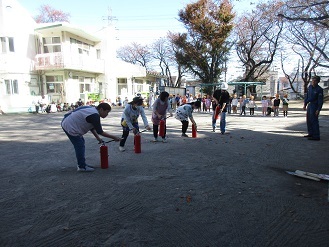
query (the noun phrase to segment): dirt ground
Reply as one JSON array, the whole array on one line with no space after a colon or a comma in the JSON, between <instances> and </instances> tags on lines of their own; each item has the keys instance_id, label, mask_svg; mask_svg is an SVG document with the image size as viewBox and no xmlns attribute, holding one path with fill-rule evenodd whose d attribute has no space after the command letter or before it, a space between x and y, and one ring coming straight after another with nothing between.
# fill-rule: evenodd
<instances>
[{"instance_id":1,"label":"dirt ground","mask_svg":"<svg viewBox=\"0 0 329 247\"><path fill-rule=\"evenodd\" d=\"M321 141L310 141L302 137L306 133L305 112L301 110L302 102L291 102L288 118L278 117L261 117L259 108L254 116L227 115L227 133L223 135L211 131L211 114L194 112L198 128L198 138L181 138L180 121L170 117L167 122L168 143L152 143L152 132L142 133L142 153L134 154L132 134L128 138L125 152L119 152L117 143L109 143L109 169L100 169L99 145L92 134L85 135L87 163L98 167L94 173L78 173L72 144L61 129L60 122L64 113L44 114L9 114L0 116L0 209L0 246L55 246L253 246L329 246L329 221L328 182L308 180L287 174L286 171L302 170L316 173L329 174L329 103L325 105L320 117ZM123 108L114 108L107 118L102 121L105 130L121 136L120 118ZM150 120L150 110L145 110ZM191 128L187 131L191 137Z\"/></svg>"}]
</instances>

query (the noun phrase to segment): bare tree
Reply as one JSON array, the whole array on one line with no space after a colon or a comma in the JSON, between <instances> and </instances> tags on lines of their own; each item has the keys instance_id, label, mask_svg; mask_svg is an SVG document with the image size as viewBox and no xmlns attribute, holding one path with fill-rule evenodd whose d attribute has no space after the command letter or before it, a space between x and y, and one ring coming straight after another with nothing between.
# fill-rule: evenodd
<instances>
[{"instance_id":1,"label":"bare tree","mask_svg":"<svg viewBox=\"0 0 329 247\"><path fill-rule=\"evenodd\" d=\"M323 53L326 53L329 41L329 35L326 29L320 28L316 26L302 23L291 23L287 28L287 32L285 36L284 36L288 43L292 44L291 48L293 52L299 56L301 63L301 76L304 83L304 92L307 92L307 87L312 77L312 73L316 75L316 68L320 66L322 60L324 62Z\"/></svg>"},{"instance_id":2,"label":"bare tree","mask_svg":"<svg viewBox=\"0 0 329 247\"><path fill-rule=\"evenodd\" d=\"M262 75L269 71L269 69L273 61L280 44L279 42L282 30L283 30L283 23L275 14L276 10L281 6L276 2L272 4L263 4L257 5L255 10L250 13L245 13L238 21L235 28L235 34L237 39L236 44L236 51L241 63L245 69L245 73L242 81L256 81L262 78ZM255 86L249 87L251 93L255 93Z\"/></svg>"},{"instance_id":3,"label":"bare tree","mask_svg":"<svg viewBox=\"0 0 329 247\"><path fill-rule=\"evenodd\" d=\"M41 5L40 9L39 10L40 14L34 17L35 21L38 23L43 23L62 22L69 22L70 16L70 14L68 13L64 13L63 11L54 9L54 8L49 5Z\"/></svg>"},{"instance_id":4,"label":"bare tree","mask_svg":"<svg viewBox=\"0 0 329 247\"><path fill-rule=\"evenodd\" d=\"M323 0L284 0L283 2L284 4L282 9L279 13L278 16L283 18L289 21L296 22L307 23L328 29L329 27L329 1Z\"/></svg>"},{"instance_id":5,"label":"bare tree","mask_svg":"<svg viewBox=\"0 0 329 247\"><path fill-rule=\"evenodd\" d=\"M128 45L124 46L117 50L117 56L124 61L130 63L134 64L138 64L144 67L148 70L152 69L151 68L152 55L148 46L144 46L135 42L134 42L130 45Z\"/></svg>"}]
</instances>

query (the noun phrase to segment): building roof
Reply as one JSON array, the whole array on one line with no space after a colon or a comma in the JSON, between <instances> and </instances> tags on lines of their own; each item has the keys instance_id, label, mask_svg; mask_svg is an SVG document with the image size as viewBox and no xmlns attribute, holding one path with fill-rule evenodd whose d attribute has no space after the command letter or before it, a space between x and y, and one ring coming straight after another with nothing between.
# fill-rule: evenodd
<instances>
[{"instance_id":1,"label":"building roof","mask_svg":"<svg viewBox=\"0 0 329 247\"><path fill-rule=\"evenodd\" d=\"M37 25L37 28L35 28L35 31L44 35L47 36L51 35L52 32L57 31L66 31L78 36L89 40L95 42L100 42L101 38L98 37L70 24L65 22L57 22L53 23L42 23Z\"/></svg>"}]
</instances>

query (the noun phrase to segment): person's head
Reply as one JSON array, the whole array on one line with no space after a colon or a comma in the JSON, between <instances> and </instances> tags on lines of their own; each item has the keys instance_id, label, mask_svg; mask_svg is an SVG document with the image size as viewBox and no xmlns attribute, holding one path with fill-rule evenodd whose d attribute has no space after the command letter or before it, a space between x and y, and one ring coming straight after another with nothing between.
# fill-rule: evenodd
<instances>
[{"instance_id":1,"label":"person's head","mask_svg":"<svg viewBox=\"0 0 329 247\"><path fill-rule=\"evenodd\" d=\"M267 100L265 99L268 97L264 96L262 98L263 100Z\"/></svg>"},{"instance_id":2,"label":"person's head","mask_svg":"<svg viewBox=\"0 0 329 247\"><path fill-rule=\"evenodd\" d=\"M128 103L131 104L133 106L142 106L143 102L143 98L139 97L134 97L132 101Z\"/></svg>"},{"instance_id":3,"label":"person's head","mask_svg":"<svg viewBox=\"0 0 329 247\"><path fill-rule=\"evenodd\" d=\"M168 99L169 95L169 93L165 91L164 91L160 93L159 97L161 101L166 101Z\"/></svg>"},{"instance_id":4,"label":"person's head","mask_svg":"<svg viewBox=\"0 0 329 247\"><path fill-rule=\"evenodd\" d=\"M189 104L194 108L192 109L197 109L201 107L201 102L199 101L194 101L190 103Z\"/></svg>"},{"instance_id":5,"label":"person's head","mask_svg":"<svg viewBox=\"0 0 329 247\"><path fill-rule=\"evenodd\" d=\"M313 76L312 79L312 85L314 88L317 84L318 86L318 82L319 83L321 78L319 77L321 76Z\"/></svg>"},{"instance_id":6,"label":"person's head","mask_svg":"<svg viewBox=\"0 0 329 247\"><path fill-rule=\"evenodd\" d=\"M107 103L101 103L95 108L97 109L99 113L102 118L106 118L109 113L111 110L111 106Z\"/></svg>"},{"instance_id":7,"label":"person's head","mask_svg":"<svg viewBox=\"0 0 329 247\"><path fill-rule=\"evenodd\" d=\"M249 99L254 100L254 96L253 95L249 97L251 98Z\"/></svg>"},{"instance_id":8,"label":"person's head","mask_svg":"<svg viewBox=\"0 0 329 247\"><path fill-rule=\"evenodd\" d=\"M285 93L284 98L288 98L288 94L286 94Z\"/></svg>"}]
</instances>

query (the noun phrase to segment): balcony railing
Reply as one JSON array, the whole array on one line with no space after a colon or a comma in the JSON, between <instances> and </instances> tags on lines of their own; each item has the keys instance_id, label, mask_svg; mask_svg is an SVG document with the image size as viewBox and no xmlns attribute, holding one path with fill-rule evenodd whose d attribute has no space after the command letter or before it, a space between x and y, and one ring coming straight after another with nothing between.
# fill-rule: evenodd
<instances>
[{"instance_id":1,"label":"balcony railing","mask_svg":"<svg viewBox=\"0 0 329 247\"><path fill-rule=\"evenodd\" d=\"M61 52L53 53L40 54L36 55L35 60L35 70L51 70L66 69L84 71L95 73L104 73L104 61L99 59L95 59L85 55L80 54L76 55L70 54L65 54Z\"/></svg>"}]
</instances>

